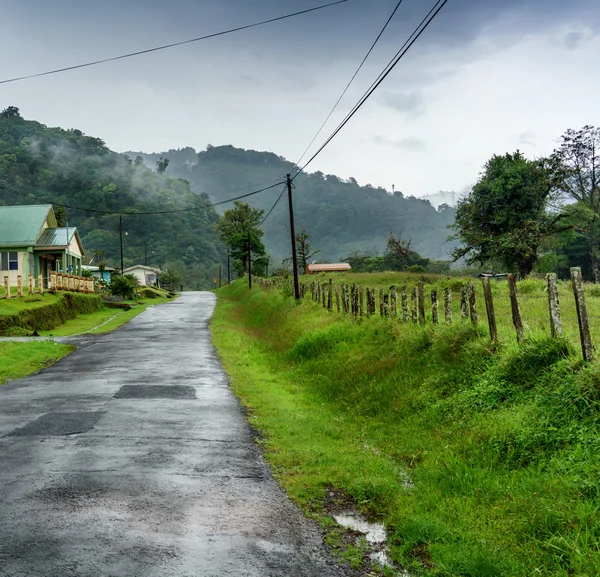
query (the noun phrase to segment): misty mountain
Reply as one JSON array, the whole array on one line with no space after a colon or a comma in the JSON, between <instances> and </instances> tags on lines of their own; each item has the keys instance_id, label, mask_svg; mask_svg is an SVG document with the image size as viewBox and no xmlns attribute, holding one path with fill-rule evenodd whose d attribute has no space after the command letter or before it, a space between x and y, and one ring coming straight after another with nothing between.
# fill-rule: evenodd
<instances>
[{"instance_id":1,"label":"misty mountain","mask_svg":"<svg viewBox=\"0 0 600 577\"><path fill-rule=\"evenodd\" d=\"M383 253L386 243L386 235L390 231L412 241L412 248L423 256L435 259L448 259L448 252L452 245L446 241L450 233L447 227L454 221L454 209L443 203L437 210L429 201L405 196L398 192L392 196L385 189L359 185L353 177L346 181L336 176L315 172L298 176L294 181L294 202L296 230L305 229L311 235L311 246L321 249L318 259L334 261L354 253ZM132 159L140 156L149 168L154 168L161 157L170 159L166 174L189 181L192 191L198 194L206 194L214 202L219 202L283 180L294 168L294 164L276 154L225 146L209 147L199 153L191 147L152 154L130 151L126 153ZM287 196L284 195L262 227L265 232L264 242L267 249L277 260L289 256L290 235ZM252 206L269 211L281 192L283 185L243 200ZM220 213L231 207L232 203L216 207Z\"/></svg>"},{"instance_id":2,"label":"misty mountain","mask_svg":"<svg viewBox=\"0 0 600 577\"><path fill-rule=\"evenodd\" d=\"M106 213L131 213L123 217L124 265L143 264L147 258L147 265L180 269L186 286L199 289L211 287L216 263L226 263L226 249L218 237L215 227L219 217L205 195L192 194L188 182L160 174L107 148L101 139L83 135L82 131L50 128L38 122L22 119L17 108L11 107L0 113L0 205L52 203L55 207L68 204L66 211L70 225L78 227L87 256L91 256L95 250L105 251L110 265L120 267L119 215ZM132 214L156 211L160 214ZM180 211L161 215L165 211Z\"/></svg>"}]
</instances>

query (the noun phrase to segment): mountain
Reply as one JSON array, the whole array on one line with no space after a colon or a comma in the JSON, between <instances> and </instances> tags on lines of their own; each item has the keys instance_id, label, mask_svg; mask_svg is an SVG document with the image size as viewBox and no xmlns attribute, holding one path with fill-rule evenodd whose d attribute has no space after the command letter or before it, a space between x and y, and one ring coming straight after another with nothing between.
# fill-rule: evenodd
<instances>
[{"instance_id":1,"label":"mountain","mask_svg":"<svg viewBox=\"0 0 600 577\"><path fill-rule=\"evenodd\" d=\"M109 150L101 139L88 136L75 129L50 128L38 122L23 119L16 107L9 107L0 113L0 205L52 203L56 208L65 204L69 223L78 227L86 254L90 257L97 250L106 252L109 265L120 267L120 252L119 215L106 213L130 213L123 217L124 266L146 262L150 266L178 270L183 276L184 286L196 289L212 287L212 280L219 263L226 263L226 249L219 239L215 227L220 217L209 204L206 194L193 194L187 181L160 174L118 153ZM177 211L182 211L164 214L138 214L149 212Z\"/></svg>"},{"instance_id":2,"label":"mountain","mask_svg":"<svg viewBox=\"0 0 600 577\"><path fill-rule=\"evenodd\" d=\"M405 239L412 239L411 247L424 256L435 259L449 259L448 251L454 246L446 241L450 233L447 227L454 221L454 209L444 204L437 209L426 200L403 196L400 192L390 195L386 190L368 185L360 186L353 177L346 181L332 175L316 172L309 174L301 174L294 181L294 204L296 231L304 229L310 234L312 247L322 249L318 256L320 260L336 261L353 253L382 253L385 249L387 233L391 231ZM214 202L222 201L283 180L294 168L294 164L273 153L241 149L230 146L210 146L199 152L189 147L160 153L126 152L132 158L141 157L148 167L155 168L161 158L169 158L167 174L189 181L192 190L198 194L206 194ZM289 221L287 199L285 194L263 226L265 245L276 261L289 256ZM254 206L268 212L281 192L282 185L243 200ZM216 207L221 212L230 208L232 203Z\"/></svg>"}]
</instances>

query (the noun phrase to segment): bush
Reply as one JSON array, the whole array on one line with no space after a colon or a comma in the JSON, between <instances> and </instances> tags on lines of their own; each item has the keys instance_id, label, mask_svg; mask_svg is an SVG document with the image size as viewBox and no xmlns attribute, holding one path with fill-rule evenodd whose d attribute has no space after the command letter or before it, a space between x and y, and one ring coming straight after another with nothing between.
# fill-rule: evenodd
<instances>
[{"instance_id":1,"label":"bush","mask_svg":"<svg viewBox=\"0 0 600 577\"><path fill-rule=\"evenodd\" d=\"M130 277L133 275L127 275L123 276L119 275L113 275L110 286L110 291L112 295L120 296L127 300L133 300L136 295L136 283Z\"/></svg>"}]
</instances>

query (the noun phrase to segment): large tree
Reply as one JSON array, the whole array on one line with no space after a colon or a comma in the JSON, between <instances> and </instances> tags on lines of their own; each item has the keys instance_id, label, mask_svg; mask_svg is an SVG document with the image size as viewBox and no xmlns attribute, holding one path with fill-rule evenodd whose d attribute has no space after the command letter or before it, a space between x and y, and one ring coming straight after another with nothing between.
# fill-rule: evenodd
<instances>
[{"instance_id":1,"label":"large tree","mask_svg":"<svg viewBox=\"0 0 600 577\"><path fill-rule=\"evenodd\" d=\"M241 274L247 273L249 249L253 261L265 255L265 248L261 240L263 233L259 226L264 211L250 207L247 203L236 201L234 208L226 211L217 226L222 238L231 249L231 256L233 260L238 262Z\"/></svg>"},{"instance_id":2,"label":"large tree","mask_svg":"<svg viewBox=\"0 0 600 577\"><path fill-rule=\"evenodd\" d=\"M492 157L486 164L480 178L469 195L458 203L454 227L457 233L453 236L462 244L451 253L456 260L464 256L468 264L477 263L481 265L495 263L519 272L522 277L528 276L536 262L542 241L556 232L560 215L547 213L552 189L549 169L545 160L527 160L519 150L514 153Z\"/></svg>"},{"instance_id":3,"label":"large tree","mask_svg":"<svg viewBox=\"0 0 600 577\"><path fill-rule=\"evenodd\" d=\"M562 135L560 147L553 152L552 161L554 184L556 188L562 195L579 203L582 217L581 221L588 241L588 252L594 279L596 283L600 282L599 250L600 238L600 129L587 125L577 131L569 129Z\"/></svg>"}]
</instances>

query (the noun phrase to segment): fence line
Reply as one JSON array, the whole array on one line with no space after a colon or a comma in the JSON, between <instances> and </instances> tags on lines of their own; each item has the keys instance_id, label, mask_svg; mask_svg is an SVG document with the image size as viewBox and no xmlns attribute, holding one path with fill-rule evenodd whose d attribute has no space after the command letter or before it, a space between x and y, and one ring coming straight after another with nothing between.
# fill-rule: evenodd
<instances>
[{"instance_id":1,"label":"fence line","mask_svg":"<svg viewBox=\"0 0 600 577\"><path fill-rule=\"evenodd\" d=\"M47 278L40 274L35 277L32 275L28 275L27 280L27 293L24 292L23 275L17 275L17 280L11 282L9 275L4 275L3 282L4 294L1 298L8 299L16 297L21 297L25 294L44 294L45 290L52 292L61 291L67 291L87 293L94 293L94 279L87 277L78 276L59 273L51 273ZM11 286L17 288L16 295L12 295Z\"/></svg>"},{"instance_id":2,"label":"fence line","mask_svg":"<svg viewBox=\"0 0 600 577\"><path fill-rule=\"evenodd\" d=\"M400 306L398 306L397 286L392 286L388 289L367 287L354 283L350 286L344 282L338 284L329 279L323 286L319 280L300 284L300 293L303 298L310 291L311 299L333 313L334 294L337 312L351 315L355 318L375 316L377 310L381 318L394 319L401 323L426 324L426 300L424 283L420 281L409 289L405 283L400 289ZM574 299L583 358L586 362L594 359L594 350L590 332L583 281L580 267L572 267L571 272L571 283ZM562 337L563 331L556 273L548 273L546 279L548 312L550 321L550 333L552 338ZM476 290L473 281L460 287L460 317L463 322L469 320L475 328L479 325ZM510 273L507 277L512 321L518 343L524 342L525 331L516 278ZM482 282L483 297L490 339L494 342L498 342L498 333L493 293L489 278L483 277ZM438 290L434 287L429 293L431 321L434 325L440 325ZM453 325L452 289L448 286L444 291L444 321L447 326ZM267 290L281 287L281 280L256 278L256 284Z\"/></svg>"}]
</instances>

